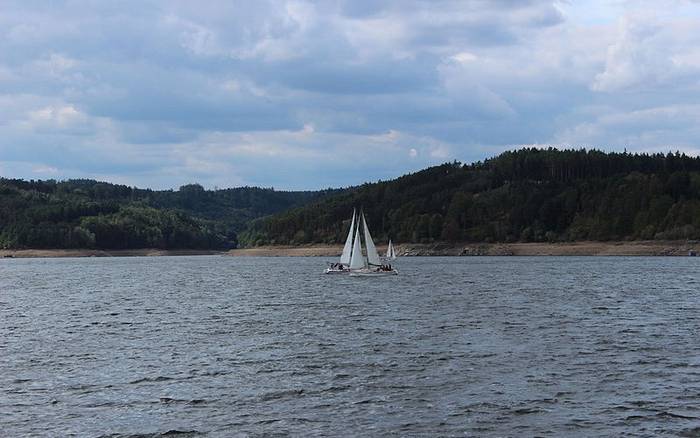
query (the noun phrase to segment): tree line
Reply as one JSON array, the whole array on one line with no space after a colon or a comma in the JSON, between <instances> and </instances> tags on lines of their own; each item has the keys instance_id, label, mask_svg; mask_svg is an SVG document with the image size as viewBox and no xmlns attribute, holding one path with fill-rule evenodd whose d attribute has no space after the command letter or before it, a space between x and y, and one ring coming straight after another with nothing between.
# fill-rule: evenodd
<instances>
[{"instance_id":1,"label":"tree line","mask_svg":"<svg viewBox=\"0 0 700 438\"><path fill-rule=\"evenodd\" d=\"M527 242L593 240L674 239L700 239L700 159L679 153L657 154L606 153L596 150L566 150L525 148L472 164L447 163L391 180L344 189L302 192L288 192L254 187L208 190L197 184L188 184L176 190L149 190L91 180L33 181L0 178L0 248L182 248L223 249L243 245L326 243L344 242L353 208L363 208L375 238L383 241L390 238L397 242Z\"/></svg>"},{"instance_id":2,"label":"tree line","mask_svg":"<svg viewBox=\"0 0 700 438\"><path fill-rule=\"evenodd\" d=\"M700 239L700 159L680 153L652 154L608 153L596 150L566 150L525 148L472 164L447 163L389 181L363 185L269 217L253 220L239 238L246 245L322 243L339 243L344 241L353 207L363 208L375 239L384 241L391 238L398 242L468 241L473 242L548 242L586 240Z\"/></svg>"},{"instance_id":3,"label":"tree line","mask_svg":"<svg viewBox=\"0 0 700 438\"><path fill-rule=\"evenodd\" d=\"M157 191L83 179L58 182L53 180L30 181L0 178L0 248L88 248L111 249L146 248L179 249L222 249L235 247L238 243L237 234L252 219L284 210L326 195L334 191L306 192L288 192L252 187L244 187L221 190L206 190L199 184L184 185L177 190Z\"/></svg>"}]
</instances>

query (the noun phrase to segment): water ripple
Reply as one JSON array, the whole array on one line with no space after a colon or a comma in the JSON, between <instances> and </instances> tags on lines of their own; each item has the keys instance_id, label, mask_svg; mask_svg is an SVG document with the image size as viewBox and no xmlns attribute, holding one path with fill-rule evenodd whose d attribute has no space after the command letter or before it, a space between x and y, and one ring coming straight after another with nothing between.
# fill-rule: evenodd
<instances>
[{"instance_id":1,"label":"water ripple","mask_svg":"<svg viewBox=\"0 0 700 438\"><path fill-rule=\"evenodd\" d=\"M700 436L700 296L697 289L700 258L409 258L399 260L401 276L374 281L320 275L324 260L316 258L167 257L157 258L23 260L9 259L0 261L0 406L4 435L124 437L279 436Z\"/></svg>"}]
</instances>

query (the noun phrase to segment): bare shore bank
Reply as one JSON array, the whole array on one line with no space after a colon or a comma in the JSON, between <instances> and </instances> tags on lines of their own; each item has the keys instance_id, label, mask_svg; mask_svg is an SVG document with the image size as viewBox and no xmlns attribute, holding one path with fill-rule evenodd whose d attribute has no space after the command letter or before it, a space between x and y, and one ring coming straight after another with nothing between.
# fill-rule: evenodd
<instances>
[{"instance_id":1,"label":"bare shore bank","mask_svg":"<svg viewBox=\"0 0 700 438\"><path fill-rule=\"evenodd\" d=\"M149 249L109 250L64 249L23 249L21 250L0 250L0 258L37 258L54 257L58 258L65 257L123 257L146 256L174 256L197 255L210 255L224 253L220 251L196 250L171 250Z\"/></svg>"},{"instance_id":2,"label":"bare shore bank","mask_svg":"<svg viewBox=\"0 0 700 438\"><path fill-rule=\"evenodd\" d=\"M700 243L684 241L661 241L601 242L582 241L565 243L470 243L400 244L394 245L398 255L403 256L579 256L687 256L692 252L700 255ZM58 249L40 249L0 250L0 258L83 257L115 257L212 255L273 257L278 256L301 256L338 257L342 251L342 245L330 245L317 244L293 246L267 246L236 249L228 251L196 250L171 250L149 249L114 250ZM386 250L386 246L377 246L382 255Z\"/></svg>"},{"instance_id":3,"label":"bare shore bank","mask_svg":"<svg viewBox=\"0 0 700 438\"><path fill-rule=\"evenodd\" d=\"M492 244L472 243L450 244L446 243L426 244L396 244L395 248L398 255L403 256L558 256L688 256L691 252L696 253L700 252L700 246L697 242L679 241L659 241L601 242L584 241L580 242L558 243L496 243ZM304 245L300 246L267 246L237 249L226 252L231 256L313 256L332 257L339 256L342 251L342 245ZM378 250L383 254L386 250L386 246L379 246Z\"/></svg>"}]
</instances>

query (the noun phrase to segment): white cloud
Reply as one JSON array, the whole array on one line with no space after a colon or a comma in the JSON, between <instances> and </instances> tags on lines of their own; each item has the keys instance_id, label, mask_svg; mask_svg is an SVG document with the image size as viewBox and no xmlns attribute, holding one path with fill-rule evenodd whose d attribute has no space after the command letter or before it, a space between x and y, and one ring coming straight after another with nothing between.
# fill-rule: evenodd
<instances>
[{"instance_id":1,"label":"white cloud","mask_svg":"<svg viewBox=\"0 0 700 438\"><path fill-rule=\"evenodd\" d=\"M556 137L558 143L607 147L625 147L629 150L638 151L665 150L682 148L686 150L700 150L700 146L693 139L700 137L700 105L672 105L622 112L622 111L603 114L587 121L566 129Z\"/></svg>"},{"instance_id":2,"label":"white cloud","mask_svg":"<svg viewBox=\"0 0 700 438\"><path fill-rule=\"evenodd\" d=\"M450 57L453 60L461 64L465 64L476 61L478 58L477 56L471 53L463 51L458 53L457 54Z\"/></svg>"},{"instance_id":3,"label":"white cloud","mask_svg":"<svg viewBox=\"0 0 700 438\"><path fill-rule=\"evenodd\" d=\"M47 57L40 59L35 62L36 68L40 69L53 76L59 76L72 68L76 65L76 60L60 54L52 53Z\"/></svg>"},{"instance_id":4,"label":"white cloud","mask_svg":"<svg viewBox=\"0 0 700 438\"><path fill-rule=\"evenodd\" d=\"M430 152L430 156L437 159L444 160L448 159L452 155L450 150L445 146L439 146L432 148Z\"/></svg>"},{"instance_id":5,"label":"white cloud","mask_svg":"<svg viewBox=\"0 0 700 438\"><path fill-rule=\"evenodd\" d=\"M36 174L55 175L59 174L59 169L55 167L43 165L36 165L32 168L32 172Z\"/></svg>"},{"instance_id":6,"label":"white cloud","mask_svg":"<svg viewBox=\"0 0 700 438\"><path fill-rule=\"evenodd\" d=\"M684 86L688 77L697 84L699 69L697 48L700 43L700 36L695 31L700 24L700 20L688 21L684 19L673 20L659 15L657 10L647 10L640 12L630 13L620 19L616 40L607 48L607 57L604 70L597 74L591 86L593 90L607 92L623 91L632 89L647 90L665 86L673 88ZM669 26L669 21L673 23L673 27Z\"/></svg>"},{"instance_id":7,"label":"white cloud","mask_svg":"<svg viewBox=\"0 0 700 438\"><path fill-rule=\"evenodd\" d=\"M64 105L60 106L49 106L29 112L28 117L30 121L39 124L48 123L58 127L64 127L74 123L79 123L85 121L86 119L85 115L80 112L72 105Z\"/></svg>"}]
</instances>

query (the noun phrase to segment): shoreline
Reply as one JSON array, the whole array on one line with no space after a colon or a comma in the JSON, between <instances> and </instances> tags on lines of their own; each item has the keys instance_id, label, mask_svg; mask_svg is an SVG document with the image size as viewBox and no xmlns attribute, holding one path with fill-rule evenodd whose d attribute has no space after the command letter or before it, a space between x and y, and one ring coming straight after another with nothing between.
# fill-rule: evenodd
<instances>
[{"instance_id":1,"label":"shoreline","mask_svg":"<svg viewBox=\"0 0 700 438\"><path fill-rule=\"evenodd\" d=\"M102 250L82 249L34 249L0 250L0 258L59 258L82 257L129 257L162 256L214 255L219 254L224 254L226 251L202 250L167 250L148 248L143 249Z\"/></svg>"},{"instance_id":2,"label":"shoreline","mask_svg":"<svg viewBox=\"0 0 700 438\"><path fill-rule=\"evenodd\" d=\"M583 241L579 242L553 243L453 243L413 244L394 244L398 256L688 256L692 252L700 255L700 243L684 241L618 241L606 242ZM252 256L265 257L298 256L337 257L342 253L343 245L318 245L282 246L264 246L229 250L225 255L232 256ZM386 252L386 245L376 246L381 255Z\"/></svg>"},{"instance_id":3,"label":"shoreline","mask_svg":"<svg viewBox=\"0 0 700 438\"><path fill-rule=\"evenodd\" d=\"M395 250L399 256L687 256L692 252L700 255L700 243L695 241L620 241L604 242L582 241L561 243L443 243L421 244L395 244ZM0 250L0 258L55 258L78 257L136 257L169 256L220 255L238 257L338 257L342 252L343 245L315 244L311 245L275 245L227 250L166 250L149 248L141 249L111 250L77 249L34 249ZM386 252L386 245L376 246L381 255Z\"/></svg>"}]
</instances>

